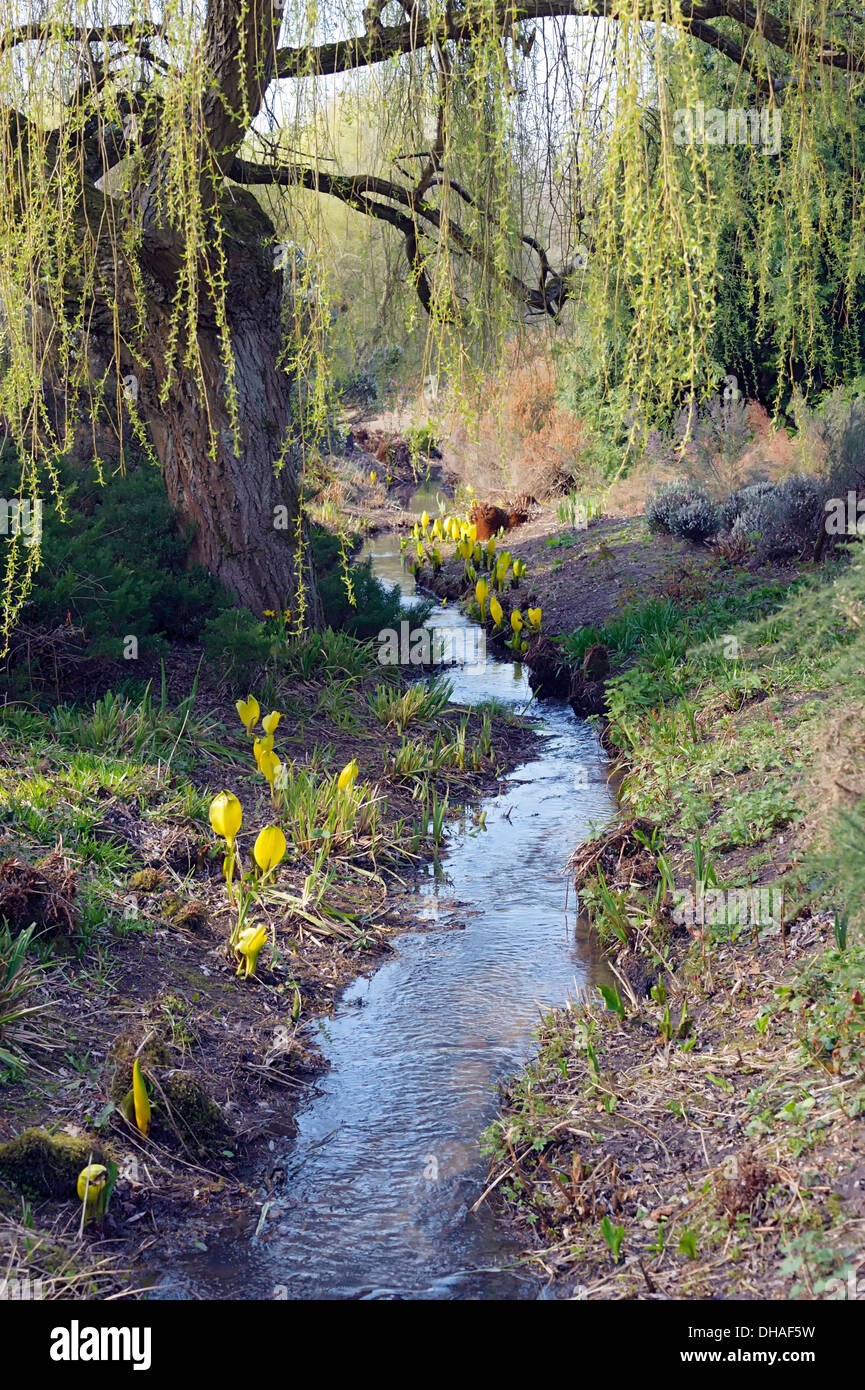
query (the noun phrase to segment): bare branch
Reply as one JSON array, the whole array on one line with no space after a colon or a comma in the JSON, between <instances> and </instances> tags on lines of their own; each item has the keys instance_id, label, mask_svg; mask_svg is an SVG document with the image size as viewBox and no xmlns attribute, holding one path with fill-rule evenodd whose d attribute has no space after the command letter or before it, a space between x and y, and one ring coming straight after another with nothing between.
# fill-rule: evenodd
<instances>
[{"instance_id":1,"label":"bare branch","mask_svg":"<svg viewBox=\"0 0 865 1390\"><path fill-rule=\"evenodd\" d=\"M330 75L387 61L392 57L428 48L435 42L470 40L480 23L477 12L448 9L443 17L433 19L422 17L419 12L404 24L388 26L375 25L364 35L317 45L281 48L277 56L277 75L283 78L310 75ZM712 21L725 18L734 21L751 34L759 34L769 45L790 56L799 49L801 38L793 26L745 0L683 0L682 25L697 38L737 61L742 59L742 48L710 26ZM517 25L528 20L575 17L618 19L620 0L497 0L491 15L508 34ZM827 47L815 36L812 46L813 61L854 73L865 72L865 53L854 53L841 46ZM652 0L644 0L642 8L647 23L655 17ZM482 22L489 23L490 13L485 10Z\"/></svg>"}]
</instances>

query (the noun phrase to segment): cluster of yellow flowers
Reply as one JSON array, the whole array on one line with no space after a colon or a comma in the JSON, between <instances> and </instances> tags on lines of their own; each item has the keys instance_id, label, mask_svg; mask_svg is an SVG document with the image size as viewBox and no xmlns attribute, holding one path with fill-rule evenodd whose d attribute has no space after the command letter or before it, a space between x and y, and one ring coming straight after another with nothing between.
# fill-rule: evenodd
<instances>
[{"instance_id":1,"label":"cluster of yellow flowers","mask_svg":"<svg viewBox=\"0 0 865 1390\"><path fill-rule=\"evenodd\" d=\"M427 559L436 571L443 561L437 542L453 542L465 565L466 579L475 585L475 595L483 622L487 621L487 608L495 631L504 625L504 610L496 592L503 592L505 587L516 588L526 573L526 563L518 558L514 559L507 549L497 550L502 533L483 544L477 539L477 525L467 517L442 516L432 521L425 510L410 532L416 558L409 559L409 567L414 571ZM527 619L530 630L539 631L543 612L540 607L528 608L526 619L518 607L509 614L512 635L508 643L516 653L527 651L528 643L522 634ZM409 537L400 542L404 553L409 547Z\"/></svg>"},{"instance_id":2,"label":"cluster of yellow flowers","mask_svg":"<svg viewBox=\"0 0 865 1390\"><path fill-rule=\"evenodd\" d=\"M226 843L224 874L229 901L237 914L229 945L239 958L238 973L247 977L255 973L259 954L266 940L267 932L263 924L245 925L248 912L258 892L288 853L286 837L280 825L268 824L260 831L253 846L253 857L256 868L242 877L236 891L234 881L238 858L237 839L242 826L243 812L240 801L231 791L223 790L211 802L209 816L212 829ZM253 753L258 769L268 782L274 804L277 799L277 780L283 770L283 763L274 751L274 737L282 715L275 710L262 718L259 702L250 694L246 699L235 702L238 714L247 734L253 741ZM338 776L337 785L340 793L354 786L359 771L356 760L352 760ZM259 737L255 731L260 719L262 733Z\"/></svg>"}]
</instances>

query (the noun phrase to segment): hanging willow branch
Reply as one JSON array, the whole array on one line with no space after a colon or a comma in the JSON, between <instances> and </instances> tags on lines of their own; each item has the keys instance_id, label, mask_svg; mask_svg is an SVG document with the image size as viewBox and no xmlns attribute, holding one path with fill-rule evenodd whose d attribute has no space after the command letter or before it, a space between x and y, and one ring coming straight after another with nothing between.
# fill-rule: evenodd
<instances>
[{"instance_id":1,"label":"hanging willow branch","mask_svg":"<svg viewBox=\"0 0 865 1390\"><path fill-rule=\"evenodd\" d=\"M334 207L382 231L356 255L387 256L391 230L408 259L399 311L411 328L418 298L427 314L427 357L455 380L495 359L521 318L563 324L581 349L592 350L604 385L623 399L667 403L716 385L727 365L717 357L720 265L774 356L779 382L803 370L829 378L840 356L855 369L861 357L854 308L862 274L865 15L823 0L398 0L402 18L377 0L159 0L118 0L103 25L77 0L42 0L38 19L14 0L0 2L0 414L19 451L22 497L61 496L52 460L70 446L82 420L108 419L146 446L168 405L192 401L203 418L205 449L245 448L228 303L241 262L265 295L269 237L289 247L282 365L299 389L290 420L275 412L273 455L284 466L300 419L301 447L328 416ZM784 121L777 143L681 137L681 117L708 106ZM6 537L5 623L8 632L39 554ZM123 396L122 380L133 367L154 382L150 424ZM178 450L164 440L163 470Z\"/></svg>"}]
</instances>

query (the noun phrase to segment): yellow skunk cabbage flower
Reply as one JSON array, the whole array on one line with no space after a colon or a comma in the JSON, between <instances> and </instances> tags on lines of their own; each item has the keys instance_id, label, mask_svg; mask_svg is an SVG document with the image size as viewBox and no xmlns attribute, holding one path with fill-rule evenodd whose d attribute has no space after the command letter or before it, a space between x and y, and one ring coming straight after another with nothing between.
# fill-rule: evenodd
<instances>
[{"instance_id":1,"label":"yellow skunk cabbage flower","mask_svg":"<svg viewBox=\"0 0 865 1390\"><path fill-rule=\"evenodd\" d=\"M502 551L498 556L496 560L496 577L499 583L503 582L511 563L511 557L509 551Z\"/></svg>"},{"instance_id":2,"label":"yellow skunk cabbage flower","mask_svg":"<svg viewBox=\"0 0 865 1390\"><path fill-rule=\"evenodd\" d=\"M260 768L260 760L262 755L273 751L274 738L272 734L268 734L265 738L254 738L253 751L257 766Z\"/></svg>"},{"instance_id":3,"label":"yellow skunk cabbage flower","mask_svg":"<svg viewBox=\"0 0 865 1390\"><path fill-rule=\"evenodd\" d=\"M428 513L425 509L421 516L421 526L424 533L430 524L430 518Z\"/></svg>"},{"instance_id":4,"label":"yellow skunk cabbage flower","mask_svg":"<svg viewBox=\"0 0 865 1390\"><path fill-rule=\"evenodd\" d=\"M490 536L487 542L486 549L488 558L491 559L494 557L496 550L496 540L494 536Z\"/></svg>"},{"instance_id":5,"label":"yellow skunk cabbage flower","mask_svg":"<svg viewBox=\"0 0 865 1390\"><path fill-rule=\"evenodd\" d=\"M141 1071L139 1060L136 1056L133 1066L132 1085L133 1102L135 1123L141 1134L146 1136L150 1128L151 1116L151 1108L146 1086Z\"/></svg>"},{"instance_id":6,"label":"yellow skunk cabbage flower","mask_svg":"<svg viewBox=\"0 0 865 1390\"><path fill-rule=\"evenodd\" d=\"M375 484L377 477L377 471L373 469L370 473L370 480L372 484Z\"/></svg>"},{"instance_id":7,"label":"yellow skunk cabbage flower","mask_svg":"<svg viewBox=\"0 0 865 1390\"><path fill-rule=\"evenodd\" d=\"M262 719L262 727L266 735L272 736L275 732L282 716L280 712L273 711Z\"/></svg>"},{"instance_id":8,"label":"yellow skunk cabbage flower","mask_svg":"<svg viewBox=\"0 0 865 1390\"><path fill-rule=\"evenodd\" d=\"M286 854L287 846L285 835L278 826L266 826L259 834L256 840L253 851L255 860L262 873L266 876L281 863Z\"/></svg>"},{"instance_id":9,"label":"yellow skunk cabbage flower","mask_svg":"<svg viewBox=\"0 0 865 1390\"><path fill-rule=\"evenodd\" d=\"M442 526L440 518L436 518L433 523L432 532L433 539L438 540L442 538Z\"/></svg>"},{"instance_id":10,"label":"yellow skunk cabbage flower","mask_svg":"<svg viewBox=\"0 0 865 1390\"><path fill-rule=\"evenodd\" d=\"M252 729L258 720L260 712L260 708L256 699L250 694L246 701L240 700L236 701L236 707L240 718L248 734L251 734Z\"/></svg>"},{"instance_id":11,"label":"yellow skunk cabbage flower","mask_svg":"<svg viewBox=\"0 0 865 1390\"><path fill-rule=\"evenodd\" d=\"M527 616L532 627L537 630L541 625L542 611L540 607L530 608L527 611Z\"/></svg>"},{"instance_id":12,"label":"yellow skunk cabbage flower","mask_svg":"<svg viewBox=\"0 0 865 1390\"><path fill-rule=\"evenodd\" d=\"M85 1222L103 1215L105 1207L105 1197L107 1189L108 1169L102 1164L90 1164L81 1171L77 1180L77 1192L79 1199L85 1204Z\"/></svg>"},{"instance_id":13,"label":"yellow skunk cabbage flower","mask_svg":"<svg viewBox=\"0 0 865 1390\"><path fill-rule=\"evenodd\" d=\"M510 619L514 634L519 633L524 626L524 620L521 613L518 609L514 609L511 613Z\"/></svg>"},{"instance_id":14,"label":"yellow skunk cabbage flower","mask_svg":"<svg viewBox=\"0 0 865 1390\"><path fill-rule=\"evenodd\" d=\"M513 571L515 579L520 579L525 572L525 562L520 559L515 559L513 563Z\"/></svg>"},{"instance_id":15,"label":"yellow skunk cabbage flower","mask_svg":"<svg viewBox=\"0 0 865 1390\"><path fill-rule=\"evenodd\" d=\"M503 615L502 605L495 594L490 599L490 613L497 628L502 625Z\"/></svg>"},{"instance_id":16,"label":"yellow skunk cabbage flower","mask_svg":"<svg viewBox=\"0 0 865 1390\"><path fill-rule=\"evenodd\" d=\"M467 530L467 535L473 547L477 540L477 523L469 523Z\"/></svg>"},{"instance_id":17,"label":"yellow skunk cabbage flower","mask_svg":"<svg viewBox=\"0 0 865 1390\"><path fill-rule=\"evenodd\" d=\"M266 928L262 925L257 927L247 927L240 934L234 948L237 953L243 958L238 968L238 974L243 973L245 978L255 974L259 954L266 940L267 934Z\"/></svg>"},{"instance_id":18,"label":"yellow skunk cabbage flower","mask_svg":"<svg viewBox=\"0 0 865 1390\"><path fill-rule=\"evenodd\" d=\"M263 750L259 756L258 762L259 770L266 779L273 793L276 779L281 771L282 763L276 754L271 750Z\"/></svg>"},{"instance_id":19,"label":"yellow skunk cabbage flower","mask_svg":"<svg viewBox=\"0 0 865 1390\"><path fill-rule=\"evenodd\" d=\"M356 760L352 759L343 769L340 774L337 783L338 791L344 791L351 788L354 784L359 774L359 768Z\"/></svg>"},{"instance_id":20,"label":"yellow skunk cabbage flower","mask_svg":"<svg viewBox=\"0 0 865 1390\"><path fill-rule=\"evenodd\" d=\"M239 801L231 792L223 791L217 795L211 803L209 810L209 816L211 825L216 834L224 838L229 846L233 846L242 822L242 808Z\"/></svg>"},{"instance_id":21,"label":"yellow skunk cabbage flower","mask_svg":"<svg viewBox=\"0 0 865 1390\"><path fill-rule=\"evenodd\" d=\"M480 610L482 619L485 615L486 600L489 592L489 583L484 579L478 579L475 586L475 594Z\"/></svg>"},{"instance_id":22,"label":"yellow skunk cabbage flower","mask_svg":"<svg viewBox=\"0 0 865 1390\"><path fill-rule=\"evenodd\" d=\"M460 532L459 524L457 520L451 517L449 524L449 532L451 540L455 541L459 538Z\"/></svg>"}]
</instances>

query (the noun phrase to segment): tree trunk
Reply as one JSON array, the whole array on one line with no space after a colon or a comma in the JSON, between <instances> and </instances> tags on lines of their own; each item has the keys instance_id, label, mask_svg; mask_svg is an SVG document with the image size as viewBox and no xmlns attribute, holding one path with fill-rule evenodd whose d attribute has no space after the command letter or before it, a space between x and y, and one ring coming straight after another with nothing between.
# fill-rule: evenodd
<instances>
[{"instance_id":1,"label":"tree trunk","mask_svg":"<svg viewBox=\"0 0 865 1390\"><path fill-rule=\"evenodd\" d=\"M301 468L298 440L282 451L291 422L291 377L276 366L282 343L282 274L273 270L272 226L257 201L245 190L231 189L232 202L222 212L227 279L226 310L233 355L240 449L235 453L218 330L212 304L199 305L197 347L206 388L204 395L192 372L180 370L163 403L159 394L168 372L168 325L176 268L176 249L153 238L144 257L149 286L147 363L135 365L139 378L139 409L148 426L170 500L182 519L195 525L192 556L258 617L265 610L303 612L306 625L316 625L319 616L307 536L300 510ZM277 474L275 463L282 454L285 462Z\"/></svg>"}]
</instances>

